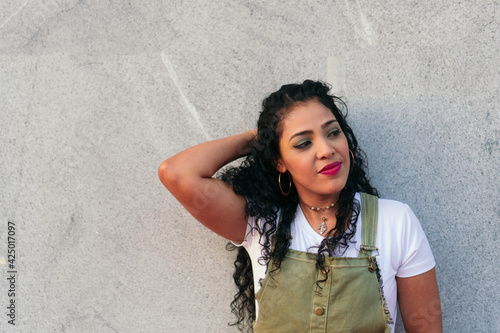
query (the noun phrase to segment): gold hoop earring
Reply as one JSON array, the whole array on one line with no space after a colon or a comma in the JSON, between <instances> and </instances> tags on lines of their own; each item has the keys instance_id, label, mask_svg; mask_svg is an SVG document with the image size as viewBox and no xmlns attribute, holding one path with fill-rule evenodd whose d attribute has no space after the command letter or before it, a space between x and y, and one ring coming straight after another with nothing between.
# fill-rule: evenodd
<instances>
[{"instance_id":1,"label":"gold hoop earring","mask_svg":"<svg viewBox=\"0 0 500 333\"><path fill-rule=\"evenodd\" d=\"M278 179L279 187L281 191L281 192L284 196L288 196L290 194L292 185L291 176L286 172L288 174L289 180L289 189L288 193L285 193L282 188L281 183L281 177L282 173L279 174Z\"/></svg>"},{"instance_id":2,"label":"gold hoop earring","mask_svg":"<svg viewBox=\"0 0 500 333\"><path fill-rule=\"evenodd\" d=\"M351 168L353 164L354 166L354 155L352 151L352 150L349 149L350 153L352 157L352 163Z\"/></svg>"}]
</instances>

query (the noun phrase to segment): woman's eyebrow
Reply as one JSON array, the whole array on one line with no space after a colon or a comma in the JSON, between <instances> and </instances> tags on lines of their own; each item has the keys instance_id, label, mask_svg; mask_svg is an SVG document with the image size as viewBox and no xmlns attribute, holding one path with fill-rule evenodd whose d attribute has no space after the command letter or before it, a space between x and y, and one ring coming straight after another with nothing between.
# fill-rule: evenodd
<instances>
[{"instance_id":1,"label":"woman's eyebrow","mask_svg":"<svg viewBox=\"0 0 500 333\"><path fill-rule=\"evenodd\" d=\"M294 134L290 137L289 141L293 139L294 137L307 134L311 134L314 132L311 130L306 130ZM331 120L326 122L320 127L323 129L331 124L335 122L337 122L337 120Z\"/></svg>"}]
</instances>

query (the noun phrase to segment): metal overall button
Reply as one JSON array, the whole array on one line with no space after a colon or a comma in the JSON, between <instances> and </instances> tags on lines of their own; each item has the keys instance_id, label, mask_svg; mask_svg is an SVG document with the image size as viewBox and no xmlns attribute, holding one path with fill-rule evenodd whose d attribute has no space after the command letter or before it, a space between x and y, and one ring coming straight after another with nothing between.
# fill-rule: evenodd
<instances>
[{"instance_id":1,"label":"metal overall button","mask_svg":"<svg viewBox=\"0 0 500 333\"><path fill-rule=\"evenodd\" d=\"M374 259L371 257L369 257L370 265L369 264L368 270L372 273L376 271L376 265Z\"/></svg>"}]
</instances>

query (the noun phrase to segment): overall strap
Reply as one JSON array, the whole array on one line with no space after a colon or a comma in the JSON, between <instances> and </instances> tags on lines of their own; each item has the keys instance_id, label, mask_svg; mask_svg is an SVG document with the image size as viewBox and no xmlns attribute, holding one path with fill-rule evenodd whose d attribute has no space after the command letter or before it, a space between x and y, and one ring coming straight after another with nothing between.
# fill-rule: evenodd
<instances>
[{"instance_id":1,"label":"overall strap","mask_svg":"<svg viewBox=\"0 0 500 333\"><path fill-rule=\"evenodd\" d=\"M372 251L377 251L377 248L375 246L377 227L378 217L378 197L364 193L359 193L361 194L362 222L362 243L361 248L359 252L359 257L366 255L370 256Z\"/></svg>"}]
</instances>

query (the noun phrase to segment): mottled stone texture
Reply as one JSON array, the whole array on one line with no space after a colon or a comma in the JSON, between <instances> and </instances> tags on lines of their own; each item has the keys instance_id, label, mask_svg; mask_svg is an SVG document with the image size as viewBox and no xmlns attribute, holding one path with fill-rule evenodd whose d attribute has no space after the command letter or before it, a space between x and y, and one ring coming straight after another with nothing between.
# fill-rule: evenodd
<instances>
[{"instance_id":1,"label":"mottled stone texture","mask_svg":"<svg viewBox=\"0 0 500 333\"><path fill-rule=\"evenodd\" d=\"M233 319L228 307L235 290L231 278L233 254L225 251L225 241L198 224L161 185L155 172L162 160L189 146L254 127L262 98L283 84L310 78L331 81L335 92L345 97L350 111L349 119L368 158L371 178L384 197L407 202L419 216L435 254L446 332L500 332L498 279L500 263L498 251L500 212L499 204L500 76L499 1L322 1L231 1L173 0L165 1L5 0L0 5L0 204L0 332L235 332L226 324ZM17 255L16 326L7 324L7 221L16 222Z\"/></svg>"}]
</instances>

